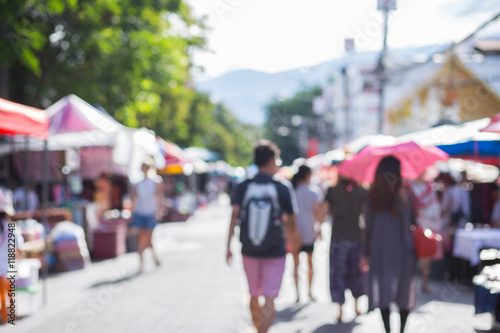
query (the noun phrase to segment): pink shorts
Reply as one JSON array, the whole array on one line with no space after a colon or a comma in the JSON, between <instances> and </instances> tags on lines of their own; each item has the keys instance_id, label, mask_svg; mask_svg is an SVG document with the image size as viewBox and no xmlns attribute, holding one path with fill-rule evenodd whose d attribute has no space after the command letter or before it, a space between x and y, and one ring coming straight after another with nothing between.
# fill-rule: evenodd
<instances>
[{"instance_id":1,"label":"pink shorts","mask_svg":"<svg viewBox=\"0 0 500 333\"><path fill-rule=\"evenodd\" d=\"M277 297L279 293L285 268L286 257L270 258L258 258L243 256L243 262L244 270L246 274L248 282L250 295L253 297L258 297L262 295L268 297Z\"/></svg>"}]
</instances>

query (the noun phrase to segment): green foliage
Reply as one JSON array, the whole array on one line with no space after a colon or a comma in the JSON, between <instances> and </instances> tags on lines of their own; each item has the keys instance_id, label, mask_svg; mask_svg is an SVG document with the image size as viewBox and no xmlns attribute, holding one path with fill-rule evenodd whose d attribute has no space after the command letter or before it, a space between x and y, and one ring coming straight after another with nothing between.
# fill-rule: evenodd
<instances>
[{"instance_id":1,"label":"green foliage","mask_svg":"<svg viewBox=\"0 0 500 333\"><path fill-rule=\"evenodd\" d=\"M18 0L14 1L0 0L0 66L6 64L10 72L11 99L42 108L64 96L73 93L92 104L100 105L119 121L128 126L150 128L160 136L184 146L203 146L217 151L231 163L240 164L247 163L250 158L248 132L223 106L213 104L206 95L196 92L192 87L190 71L192 67L191 54L193 50L206 47L203 33L206 28L203 19L193 17L190 7L183 0Z\"/></svg>"},{"instance_id":2,"label":"green foliage","mask_svg":"<svg viewBox=\"0 0 500 333\"><path fill-rule=\"evenodd\" d=\"M53 16L62 14L65 8L75 8L76 0L47 0L43 1L29 0L18 0L14 1L6 0L0 0L0 65L8 66L16 61L20 62L38 76L41 74L40 60L36 57L35 52L41 50L47 42L47 36L50 29L50 22Z\"/></svg>"},{"instance_id":3,"label":"green foliage","mask_svg":"<svg viewBox=\"0 0 500 333\"><path fill-rule=\"evenodd\" d=\"M321 87L307 87L288 98L275 97L270 101L266 107L267 115L265 129L265 137L279 145L281 152L281 157L285 165L290 165L296 158L305 157L307 147L308 139L312 137L322 137L321 126L317 126L325 121L312 113L312 102L314 97L321 94Z\"/></svg>"}]
</instances>

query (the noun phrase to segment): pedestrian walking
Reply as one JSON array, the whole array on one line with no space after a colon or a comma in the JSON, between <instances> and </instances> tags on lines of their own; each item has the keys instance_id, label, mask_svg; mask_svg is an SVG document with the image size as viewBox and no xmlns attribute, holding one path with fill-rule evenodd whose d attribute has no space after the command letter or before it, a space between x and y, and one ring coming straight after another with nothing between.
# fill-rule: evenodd
<instances>
[{"instance_id":1,"label":"pedestrian walking","mask_svg":"<svg viewBox=\"0 0 500 333\"><path fill-rule=\"evenodd\" d=\"M294 277L297 295L296 303L299 303L299 276L298 272L299 264L299 257L301 252L307 253L308 273L308 291L309 299L315 301L312 295L313 265L313 254L315 241L320 235L321 202L323 201L323 194L319 188L311 184L312 171L307 165L302 165L292 179L292 183L295 190L298 207L297 224L300 231L302 244L299 252L292 253L294 261Z\"/></svg>"},{"instance_id":2,"label":"pedestrian walking","mask_svg":"<svg viewBox=\"0 0 500 333\"><path fill-rule=\"evenodd\" d=\"M232 253L230 247L231 241L237 221L240 221L240 239L242 246L241 251L250 294L250 310L253 324L258 333L266 333L273 322L275 314L274 299L278 296L285 267L286 256L285 237L296 232L296 215L297 209L291 184L272 179L277 169L277 162L279 158L279 148L273 143L265 140L259 142L254 149L254 162L259 168L258 174L252 179L247 180L237 186L232 201L232 214L228 234L226 259L229 265L232 260ZM259 296L264 296L264 304L259 303Z\"/></svg>"},{"instance_id":3,"label":"pedestrian walking","mask_svg":"<svg viewBox=\"0 0 500 333\"><path fill-rule=\"evenodd\" d=\"M399 160L391 155L382 159L377 167L374 182L368 194L366 217L366 226L364 242L364 255L361 262L362 269L369 272L368 294L369 298L369 311L379 307L386 332L390 332L390 303L395 302L399 308L400 316L400 331L403 333L410 310L415 306L416 287L415 286L417 263L414 247L413 236L410 226L414 221L414 215L410 195L402 184L401 173L401 164Z\"/></svg>"},{"instance_id":4,"label":"pedestrian walking","mask_svg":"<svg viewBox=\"0 0 500 333\"><path fill-rule=\"evenodd\" d=\"M446 186L443 195L441 205L442 205L443 215L446 220L445 223L454 229L463 228L465 224L470 218L470 196L467 185L467 180L465 175L458 181L450 175L447 178Z\"/></svg>"},{"instance_id":5,"label":"pedestrian walking","mask_svg":"<svg viewBox=\"0 0 500 333\"><path fill-rule=\"evenodd\" d=\"M364 204L366 191L360 186L352 180L342 177L340 177L337 185L329 188L325 197L324 205L323 209L324 213L329 212L332 218L332 227L330 249L330 292L332 301L339 304L339 311L336 318L341 323L343 306L345 302L345 294L346 288L350 290L355 300L355 311L356 315L360 315L361 313L358 307L358 298L365 294L365 274L362 272L359 264L362 256L362 251L360 217Z\"/></svg>"},{"instance_id":6,"label":"pedestrian walking","mask_svg":"<svg viewBox=\"0 0 500 333\"><path fill-rule=\"evenodd\" d=\"M132 206L133 215L130 227L137 228L138 232L138 240L137 249L140 259L140 263L139 274L144 270L144 262L143 253L146 248L151 248L152 253L156 266L161 265L152 243L152 235L157 223L161 218L162 201L163 197L162 193L161 178L155 173L153 160L148 159L143 162L141 167L144 177L141 181L133 186L132 193Z\"/></svg>"},{"instance_id":7,"label":"pedestrian walking","mask_svg":"<svg viewBox=\"0 0 500 333\"><path fill-rule=\"evenodd\" d=\"M437 195L432 186L431 182L423 180L423 175L416 180L409 183L409 187L412 196L417 224L424 230L429 229L433 231L433 233L441 234L443 230L443 222L441 212L441 207ZM433 260L439 260L443 259L443 252L441 248L441 244L438 245L438 250L434 256L426 258L419 259L419 264L421 268L422 276L422 284L421 288L422 292L429 293L430 291L428 283L431 270L431 264Z\"/></svg>"}]
</instances>

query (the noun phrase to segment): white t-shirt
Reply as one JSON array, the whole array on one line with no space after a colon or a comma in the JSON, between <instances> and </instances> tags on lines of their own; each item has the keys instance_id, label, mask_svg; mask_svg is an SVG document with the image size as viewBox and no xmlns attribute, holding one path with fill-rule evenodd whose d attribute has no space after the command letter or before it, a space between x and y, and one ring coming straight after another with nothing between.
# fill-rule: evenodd
<instances>
[{"instance_id":1,"label":"white t-shirt","mask_svg":"<svg viewBox=\"0 0 500 333\"><path fill-rule=\"evenodd\" d=\"M134 209L135 213L143 215L155 215L157 211L157 190L158 182L150 178L146 178L141 181L135 185L136 195L136 201Z\"/></svg>"},{"instance_id":2,"label":"white t-shirt","mask_svg":"<svg viewBox=\"0 0 500 333\"><path fill-rule=\"evenodd\" d=\"M6 277L8 271L9 253L9 243L12 244L12 241L9 241L9 239L15 239L15 249L19 248L24 242L23 238L19 230L17 224L14 230L14 237L9 237L10 232L8 227L8 223L6 220L0 221L3 225L3 231L0 235L0 276ZM10 253L15 253L14 251Z\"/></svg>"},{"instance_id":3,"label":"white t-shirt","mask_svg":"<svg viewBox=\"0 0 500 333\"><path fill-rule=\"evenodd\" d=\"M314 228L315 221L314 208L315 204L323 201L323 196L321 190L315 186L308 184L310 185L298 185L295 190L298 209L297 223L301 233L302 240L302 244L307 245L313 245L316 238L316 231Z\"/></svg>"},{"instance_id":4,"label":"white t-shirt","mask_svg":"<svg viewBox=\"0 0 500 333\"><path fill-rule=\"evenodd\" d=\"M430 183L426 182L415 181L410 184L414 197L417 200L416 205L418 212L417 222L422 228L426 229L428 228L437 232L441 231L443 224L441 216L441 207L437 196Z\"/></svg>"}]
</instances>

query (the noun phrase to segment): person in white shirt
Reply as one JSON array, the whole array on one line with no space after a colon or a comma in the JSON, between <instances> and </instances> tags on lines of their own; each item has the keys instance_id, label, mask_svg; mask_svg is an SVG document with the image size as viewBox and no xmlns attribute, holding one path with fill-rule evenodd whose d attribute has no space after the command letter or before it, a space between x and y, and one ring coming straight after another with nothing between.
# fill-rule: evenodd
<instances>
[{"instance_id":1,"label":"person in white shirt","mask_svg":"<svg viewBox=\"0 0 500 333\"><path fill-rule=\"evenodd\" d=\"M141 168L145 178L134 186L132 192L132 205L133 217L130 226L138 229L138 244L137 248L140 258L140 267L139 272L143 271L144 262L143 259L143 253L146 248L151 248L155 263L158 267L160 263L152 243L152 237L153 231L157 224L157 221L161 220L163 195L161 183L161 177L149 175L150 168L151 170L155 162L147 160L143 163Z\"/></svg>"},{"instance_id":2,"label":"person in white shirt","mask_svg":"<svg viewBox=\"0 0 500 333\"><path fill-rule=\"evenodd\" d=\"M308 273L309 299L314 300L312 295L313 265L313 258L314 244L317 238L319 238L320 233L321 204L323 200L323 195L320 189L311 184L312 170L305 165L299 167L297 174L293 175L292 183L295 190L298 205L297 224L301 234L302 246L299 252L293 253L294 265L294 276L297 295L296 303L299 303L299 276L298 272L300 251L307 253Z\"/></svg>"},{"instance_id":3,"label":"person in white shirt","mask_svg":"<svg viewBox=\"0 0 500 333\"><path fill-rule=\"evenodd\" d=\"M458 183L454 179L450 177L449 183L443 194L441 205L443 214L445 220L444 223L449 224L453 228L462 228L470 217L470 195L468 190L462 187L462 182Z\"/></svg>"}]
</instances>

